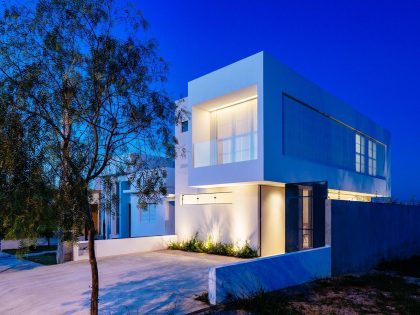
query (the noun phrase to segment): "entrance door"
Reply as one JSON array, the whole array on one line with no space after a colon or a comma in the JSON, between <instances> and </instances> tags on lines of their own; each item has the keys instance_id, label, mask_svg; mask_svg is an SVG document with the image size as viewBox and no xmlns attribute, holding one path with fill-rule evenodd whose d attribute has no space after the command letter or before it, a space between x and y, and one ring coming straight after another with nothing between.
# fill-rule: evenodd
<instances>
[{"instance_id":1,"label":"entrance door","mask_svg":"<svg viewBox=\"0 0 420 315\"><path fill-rule=\"evenodd\" d=\"M325 201L327 197L327 182L314 182L310 183L306 183L286 184L286 207L285 211L286 231L286 252L298 251L310 248L321 247L325 245Z\"/></svg>"}]
</instances>

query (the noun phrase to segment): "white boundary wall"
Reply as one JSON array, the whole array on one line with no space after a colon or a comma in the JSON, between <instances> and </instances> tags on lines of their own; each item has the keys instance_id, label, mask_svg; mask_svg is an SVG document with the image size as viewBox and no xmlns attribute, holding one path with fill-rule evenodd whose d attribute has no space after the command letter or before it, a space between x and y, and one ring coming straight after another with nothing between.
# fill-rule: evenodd
<instances>
[{"instance_id":1,"label":"white boundary wall","mask_svg":"<svg viewBox=\"0 0 420 315\"><path fill-rule=\"evenodd\" d=\"M327 278L331 276L331 248L327 246L319 248L296 252L254 259L247 261L209 268L209 299L211 304L217 304L237 299L245 298L260 292L268 292L308 282L321 278Z\"/></svg>"},{"instance_id":2,"label":"white boundary wall","mask_svg":"<svg viewBox=\"0 0 420 315\"><path fill-rule=\"evenodd\" d=\"M166 235L164 236L157 236L143 237L99 240L95 240L95 249L97 258L111 256L145 252L166 249L170 242L177 241L177 235ZM73 261L88 260L87 241L79 241L73 248Z\"/></svg>"},{"instance_id":3,"label":"white boundary wall","mask_svg":"<svg viewBox=\"0 0 420 315\"><path fill-rule=\"evenodd\" d=\"M26 240L0 240L0 250L13 249L17 249L19 248L22 241L27 243L31 243L32 241L28 239ZM37 245L48 245L47 239L45 238L38 238L37 241ZM55 238L51 238L50 240L50 244L53 245L57 245L57 239Z\"/></svg>"}]
</instances>

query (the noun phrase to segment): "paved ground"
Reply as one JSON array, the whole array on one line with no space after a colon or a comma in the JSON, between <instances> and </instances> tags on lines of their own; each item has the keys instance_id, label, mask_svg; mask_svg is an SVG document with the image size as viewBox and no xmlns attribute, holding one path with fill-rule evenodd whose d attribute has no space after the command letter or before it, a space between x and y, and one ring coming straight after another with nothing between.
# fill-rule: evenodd
<instances>
[{"instance_id":1,"label":"paved ground","mask_svg":"<svg viewBox=\"0 0 420 315\"><path fill-rule=\"evenodd\" d=\"M205 307L204 303L195 300L194 295L207 291L208 267L235 261L239 259L211 255L187 253L170 250L105 258L99 260L100 287L100 313L111 314L184 314ZM90 284L90 271L88 262L84 261L67 263L62 265L43 266L33 263L20 263L15 261L15 268L10 257L4 259L0 258L0 314L87 314L89 310Z\"/></svg>"},{"instance_id":2,"label":"paved ground","mask_svg":"<svg viewBox=\"0 0 420 315\"><path fill-rule=\"evenodd\" d=\"M4 274L14 272L21 270L27 270L35 268L41 266L40 264L25 260L16 260L15 256L0 252L0 279L2 279L4 275Z\"/></svg>"}]
</instances>

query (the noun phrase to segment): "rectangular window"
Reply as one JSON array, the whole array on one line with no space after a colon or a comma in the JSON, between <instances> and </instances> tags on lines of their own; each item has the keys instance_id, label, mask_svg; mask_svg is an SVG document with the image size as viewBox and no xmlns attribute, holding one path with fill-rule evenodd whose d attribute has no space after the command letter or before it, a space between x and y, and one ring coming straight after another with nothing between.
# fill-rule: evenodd
<instances>
[{"instance_id":1,"label":"rectangular window","mask_svg":"<svg viewBox=\"0 0 420 315\"><path fill-rule=\"evenodd\" d=\"M368 142L368 171L369 175L374 176L376 176L377 172L377 144L374 142L370 140Z\"/></svg>"},{"instance_id":2,"label":"rectangular window","mask_svg":"<svg viewBox=\"0 0 420 315\"><path fill-rule=\"evenodd\" d=\"M139 208L140 214L140 222L143 223L155 223L156 221L157 216L156 211L156 204L147 204L146 208Z\"/></svg>"},{"instance_id":3,"label":"rectangular window","mask_svg":"<svg viewBox=\"0 0 420 315\"><path fill-rule=\"evenodd\" d=\"M356 172L363 173L365 173L365 137L361 136L361 135L356 133L355 138L355 168Z\"/></svg>"},{"instance_id":4,"label":"rectangular window","mask_svg":"<svg viewBox=\"0 0 420 315\"><path fill-rule=\"evenodd\" d=\"M181 126L181 132L183 133L188 131L188 121L182 121Z\"/></svg>"}]
</instances>

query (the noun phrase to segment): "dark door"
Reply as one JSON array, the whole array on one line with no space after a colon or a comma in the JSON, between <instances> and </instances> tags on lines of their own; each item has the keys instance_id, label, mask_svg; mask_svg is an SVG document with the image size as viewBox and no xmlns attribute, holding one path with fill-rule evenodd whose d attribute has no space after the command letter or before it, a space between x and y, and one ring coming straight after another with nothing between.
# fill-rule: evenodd
<instances>
[{"instance_id":1,"label":"dark door","mask_svg":"<svg viewBox=\"0 0 420 315\"><path fill-rule=\"evenodd\" d=\"M310 248L321 247L325 245L325 201L327 197L328 186L326 182L310 182L308 183L300 183L286 184L286 207L285 211L286 231L286 252L291 252Z\"/></svg>"}]
</instances>

